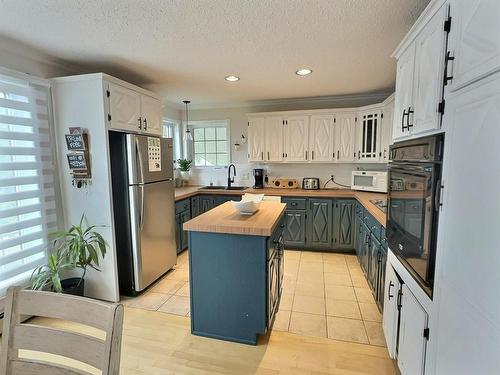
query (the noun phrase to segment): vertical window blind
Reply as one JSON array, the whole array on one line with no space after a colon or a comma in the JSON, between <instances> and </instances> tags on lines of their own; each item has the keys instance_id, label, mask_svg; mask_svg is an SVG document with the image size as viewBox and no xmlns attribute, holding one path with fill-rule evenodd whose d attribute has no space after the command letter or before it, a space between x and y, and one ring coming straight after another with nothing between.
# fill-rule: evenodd
<instances>
[{"instance_id":1,"label":"vertical window blind","mask_svg":"<svg viewBox=\"0 0 500 375\"><path fill-rule=\"evenodd\" d=\"M0 298L5 295L6 290L9 286L26 284L34 268L45 262L48 240L48 234L57 228L54 182L54 166L51 145L50 118L50 97L49 86L33 80L14 77L0 73Z\"/></svg>"}]
</instances>

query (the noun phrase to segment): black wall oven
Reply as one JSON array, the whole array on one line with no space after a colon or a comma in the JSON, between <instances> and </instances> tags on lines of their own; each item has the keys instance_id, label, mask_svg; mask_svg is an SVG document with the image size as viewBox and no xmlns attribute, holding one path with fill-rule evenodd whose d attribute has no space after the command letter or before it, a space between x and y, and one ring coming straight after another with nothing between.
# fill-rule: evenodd
<instances>
[{"instance_id":1,"label":"black wall oven","mask_svg":"<svg viewBox=\"0 0 500 375\"><path fill-rule=\"evenodd\" d=\"M391 160L389 167L389 174L387 232L387 237L390 249L402 262L429 296L432 297L435 261L437 232L440 203L440 197L442 186L441 176L444 135L440 134L413 140L395 143L390 150Z\"/></svg>"}]
</instances>

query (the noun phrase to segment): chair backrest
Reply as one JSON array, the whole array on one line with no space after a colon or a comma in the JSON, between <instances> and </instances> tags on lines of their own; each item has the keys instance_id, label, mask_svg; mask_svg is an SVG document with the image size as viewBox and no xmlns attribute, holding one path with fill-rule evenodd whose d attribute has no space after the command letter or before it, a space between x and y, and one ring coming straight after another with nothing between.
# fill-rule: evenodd
<instances>
[{"instance_id":1,"label":"chair backrest","mask_svg":"<svg viewBox=\"0 0 500 375\"><path fill-rule=\"evenodd\" d=\"M89 375L88 365L102 371L102 375L112 375L119 374L123 313L123 306L70 295L36 291L24 290L19 287L11 287L6 293L2 345L0 355L0 375ZM105 332L104 339L78 332L36 324L31 319L23 324L22 319L27 316L54 318L77 323L92 327ZM32 356L24 355L24 350L38 352L35 360ZM65 362L59 357L55 357L50 355L62 356L74 360ZM83 362L86 366L79 366L74 361ZM19 350L23 350L23 356L19 355Z\"/></svg>"}]
</instances>

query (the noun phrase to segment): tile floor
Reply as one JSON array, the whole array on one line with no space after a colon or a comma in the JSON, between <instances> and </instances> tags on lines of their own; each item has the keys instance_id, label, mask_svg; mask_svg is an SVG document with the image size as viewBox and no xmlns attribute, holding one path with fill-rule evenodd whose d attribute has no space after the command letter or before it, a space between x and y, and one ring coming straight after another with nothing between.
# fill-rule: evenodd
<instances>
[{"instance_id":1,"label":"tile floor","mask_svg":"<svg viewBox=\"0 0 500 375\"><path fill-rule=\"evenodd\" d=\"M377 307L373 296L355 255L285 250L285 271L282 296L279 309L272 329L310 336L325 337L340 340L380 346L386 346L381 324L382 317ZM188 250L178 256L178 264L160 280L139 297L131 298L124 297L123 302L128 307L159 311L188 317L190 312L188 262Z\"/></svg>"},{"instance_id":2,"label":"tile floor","mask_svg":"<svg viewBox=\"0 0 500 375\"><path fill-rule=\"evenodd\" d=\"M311 336L325 337L340 340L380 346L385 346L385 340L383 335L381 322L382 318L356 256L332 253L309 252L286 250L285 255L285 270L282 299L273 329Z\"/></svg>"},{"instance_id":3,"label":"tile floor","mask_svg":"<svg viewBox=\"0 0 500 375\"><path fill-rule=\"evenodd\" d=\"M122 297L122 303L129 307L158 311L177 315L190 316L190 309L188 263L188 250L178 255L178 262L174 269L168 272L163 278L158 281L144 293L137 297Z\"/></svg>"}]
</instances>

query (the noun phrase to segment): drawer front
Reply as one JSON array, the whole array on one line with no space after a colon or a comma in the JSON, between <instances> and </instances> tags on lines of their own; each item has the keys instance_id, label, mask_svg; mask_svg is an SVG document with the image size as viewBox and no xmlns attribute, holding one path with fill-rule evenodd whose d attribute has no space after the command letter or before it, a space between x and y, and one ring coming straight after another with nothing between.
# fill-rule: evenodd
<instances>
[{"instance_id":1,"label":"drawer front","mask_svg":"<svg viewBox=\"0 0 500 375\"><path fill-rule=\"evenodd\" d=\"M190 199L184 199L186 200L182 200L175 203L175 213L178 214L184 211L190 210Z\"/></svg>"},{"instance_id":2,"label":"drawer front","mask_svg":"<svg viewBox=\"0 0 500 375\"><path fill-rule=\"evenodd\" d=\"M305 210L306 208L306 198L292 198L282 197L282 202L287 204L287 209L300 210Z\"/></svg>"}]
</instances>

